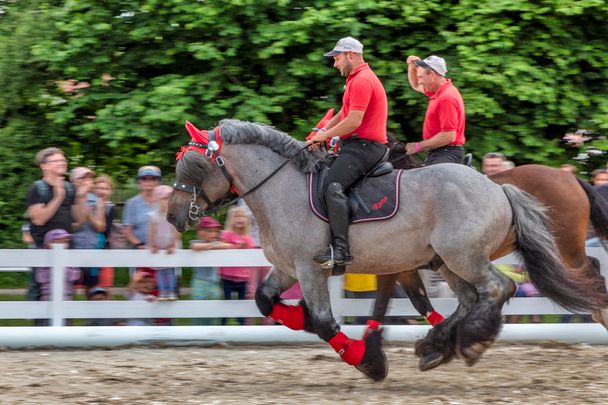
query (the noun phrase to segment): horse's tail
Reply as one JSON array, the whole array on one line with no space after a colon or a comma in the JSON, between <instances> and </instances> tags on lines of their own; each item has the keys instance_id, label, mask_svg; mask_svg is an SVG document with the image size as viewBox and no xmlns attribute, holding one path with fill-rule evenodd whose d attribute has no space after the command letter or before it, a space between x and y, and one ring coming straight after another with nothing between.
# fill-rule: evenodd
<instances>
[{"instance_id":1,"label":"horse's tail","mask_svg":"<svg viewBox=\"0 0 608 405\"><path fill-rule=\"evenodd\" d=\"M504 184L502 187L511 205L513 213L513 226L516 237L516 246L523 259L525 267L532 282L542 294L556 302L564 308L573 311L591 311L604 303L608 304L607 298L599 294L591 279L580 277L566 270L549 228L549 220L545 213L545 208L535 199L527 193L512 185Z\"/></svg>"},{"instance_id":2,"label":"horse's tail","mask_svg":"<svg viewBox=\"0 0 608 405\"><path fill-rule=\"evenodd\" d=\"M589 200L590 208L590 220L597 236L604 241L605 248L608 240L608 201L603 197L600 194L595 188L585 181L577 178L577 180L587 195Z\"/></svg>"}]
</instances>

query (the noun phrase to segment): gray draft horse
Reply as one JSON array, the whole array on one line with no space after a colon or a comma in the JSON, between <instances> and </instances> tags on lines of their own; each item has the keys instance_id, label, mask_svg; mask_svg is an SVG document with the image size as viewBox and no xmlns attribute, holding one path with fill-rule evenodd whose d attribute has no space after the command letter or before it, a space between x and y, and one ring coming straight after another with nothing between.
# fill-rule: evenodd
<instances>
[{"instance_id":1,"label":"gray draft horse","mask_svg":"<svg viewBox=\"0 0 608 405\"><path fill-rule=\"evenodd\" d=\"M392 274L433 262L440 264L440 270L459 298L459 306L451 316L428 333L417 352L423 369L428 369L427 365L440 364L446 351L452 351L470 365L474 364L493 343L500 330L502 305L515 293L515 284L492 265L490 256L511 232L528 271L536 274L537 286L544 295L570 310L584 310L594 307L587 291L571 279L563 266L540 204L528 195L513 186L496 184L477 172L461 165L445 164L403 172L401 179L400 211L390 220L350 226L350 239L355 261L346 271L354 273ZM189 147L178 155L175 190L170 197L168 219L181 231L197 223L201 209L212 209L229 195L234 186L241 192L259 224L262 249L273 268L256 292L256 301L261 313L293 329L313 332L332 346L342 359L375 380L382 380L388 373L387 361L381 346L381 331L370 328L362 340L350 339L341 331L332 314L327 282L330 272L322 269L311 258L325 248L330 237L328 225L317 218L309 209L307 195L307 173L315 169L325 157L323 152L308 153L305 144L269 126L235 120L223 120L217 129L193 138ZM280 302L279 295L294 284L298 279L305 299L296 307Z\"/></svg>"}]
</instances>

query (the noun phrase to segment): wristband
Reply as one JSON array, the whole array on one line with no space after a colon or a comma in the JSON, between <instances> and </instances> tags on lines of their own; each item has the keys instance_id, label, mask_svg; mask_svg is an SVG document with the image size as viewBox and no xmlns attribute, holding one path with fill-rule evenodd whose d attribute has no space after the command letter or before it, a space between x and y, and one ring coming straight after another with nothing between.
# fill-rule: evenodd
<instances>
[{"instance_id":1,"label":"wristband","mask_svg":"<svg viewBox=\"0 0 608 405\"><path fill-rule=\"evenodd\" d=\"M140 242L137 244L133 246L137 248L138 247L144 246L145 244L144 242Z\"/></svg>"},{"instance_id":2,"label":"wristband","mask_svg":"<svg viewBox=\"0 0 608 405\"><path fill-rule=\"evenodd\" d=\"M313 127L315 128L311 129L315 132L326 132L327 130L327 129L322 127L322 128Z\"/></svg>"},{"instance_id":3,"label":"wristband","mask_svg":"<svg viewBox=\"0 0 608 405\"><path fill-rule=\"evenodd\" d=\"M420 142L416 142L415 145L415 152L419 152L421 151Z\"/></svg>"}]
</instances>

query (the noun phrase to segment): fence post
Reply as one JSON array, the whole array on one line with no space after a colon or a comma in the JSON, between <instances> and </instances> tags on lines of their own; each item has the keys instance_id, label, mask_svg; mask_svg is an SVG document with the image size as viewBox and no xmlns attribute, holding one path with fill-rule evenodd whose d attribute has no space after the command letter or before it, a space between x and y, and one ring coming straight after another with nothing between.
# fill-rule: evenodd
<instances>
[{"instance_id":1,"label":"fence post","mask_svg":"<svg viewBox=\"0 0 608 405\"><path fill-rule=\"evenodd\" d=\"M344 308L344 303L341 301L344 299L343 288L344 280L344 276L328 277L328 284L330 297L330 301L334 317L337 323L341 324L343 320L341 316L337 313L342 312L342 308Z\"/></svg>"},{"instance_id":2,"label":"fence post","mask_svg":"<svg viewBox=\"0 0 608 405\"><path fill-rule=\"evenodd\" d=\"M51 257L51 266L50 283L51 287L50 304L51 326L63 326L63 302L64 296L65 276L66 250L63 244L51 244L52 249L49 250Z\"/></svg>"}]
</instances>

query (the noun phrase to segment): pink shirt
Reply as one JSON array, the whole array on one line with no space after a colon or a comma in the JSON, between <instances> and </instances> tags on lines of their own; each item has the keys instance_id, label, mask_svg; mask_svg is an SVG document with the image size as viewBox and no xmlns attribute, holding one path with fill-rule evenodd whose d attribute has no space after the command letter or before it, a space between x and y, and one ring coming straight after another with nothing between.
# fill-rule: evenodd
<instances>
[{"instance_id":1,"label":"pink shirt","mask_svg":"<svg viewBox=\"0 0 608 405\"><path fill-rule=\"evenodd\" d=\"M235 249L240 248L250 249L255 247L255 244L251 236L238 234L231 231L223 231L220 236L220 241L233 244ZM238 282L247 281L251 278L251 267L220 267L219 274L220 274L220 278ZM246 247L240 247L244 243Z\"/></svg>"}]
</instances>

